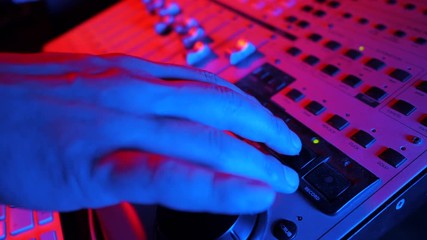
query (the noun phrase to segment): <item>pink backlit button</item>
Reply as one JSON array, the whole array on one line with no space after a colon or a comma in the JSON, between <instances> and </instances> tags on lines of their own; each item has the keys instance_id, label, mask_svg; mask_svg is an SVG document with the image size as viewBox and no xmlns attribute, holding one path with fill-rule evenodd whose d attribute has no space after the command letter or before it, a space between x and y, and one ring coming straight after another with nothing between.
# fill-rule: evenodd
<instances>
[{"instance_id":1,"label":"pink backlit button","mask_svg":"<svg viewBox=\"0 0 427 240\"><path fill-rule=\"evenodd\" d=\"M257 51L256 47L252 43L248 41L243 39L239 39L237 42L236 46L228 51L229 59L230 64L235 65L237 64L251 55Z\"/></svg>"},{"instance_id":2,"label":"pink backlit button","mask_svg":"<svg viewBox=\"0 0 427 240\"><path fill-rule=\"evenodd\" d=\"M55 232L53 231L48 231L50 232L46 232L40 235L40 240L57 240L57 237Z\"/></svg>"},{"instance_id":3,"label":"pink backlit button","mask_svg":"<svg viewBox=\"0 0 427 240\"><path fill-rule=\"evenodd\" d=\"M23 209L15 208L10 208L9 211L10 217L10 221L9 228L12 235L16 235L25 231L32 229L34 226L32 211Z\"/></svg>"},{"instance_id":4,"label":"pink backlit button","mask_svg":"<svg viewBox=\"0 0 427 240\"><path fill-rule=\"evenodd\" d=\"M5 239L6 235L5 230L5 224L3 220L0 220L0 239Z\"/></svg>"},{"instance_id":5,"label":"pink backlit button","mask_svg":"<svg viewBox=\"0 0 427 240\"><path fill-rule=\"evenodd\" d=\"M4 205L0 205L0 220L3 220L5 217L5 206Z\"/></svg>"},{"instance_id":6,"label":"pink backlit button","mask_svg":"<svg viewBox=\"0 0 427 240\"><path fill-rule=\"evenodd\" d=\"M186 56L186 63L189 65L193 65L208 57L212 52L212 51L208 45L202 42L198 42L194 44L193 50L189 51Z\"/></svg>"},{"instance_id":7,"label":"pink backlit button","mask_svg":"<svg viewBox=\"0 0 427 240\"><path fill-rule=\"evenodd\" d=\"M40 211L39 211L35 214L37 215L37 219L38 223L42 225L43 224L45 224L50 222L54 219L53 218L52 212Z\"/></svg>"}]
</instances>

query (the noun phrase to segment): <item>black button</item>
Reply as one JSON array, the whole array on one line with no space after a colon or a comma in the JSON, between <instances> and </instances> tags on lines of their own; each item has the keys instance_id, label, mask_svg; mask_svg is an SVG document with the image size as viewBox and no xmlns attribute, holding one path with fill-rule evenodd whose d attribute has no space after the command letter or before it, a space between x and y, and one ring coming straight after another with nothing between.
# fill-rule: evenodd
<instances>
[{"instance_id":1,"label":"black button","mask_svg":"<svg viewBox=\"0 0 427 240\"><path fill-rule=\"evenodd\" d=\"M302 51L298 48L296 47L290 47L287 51L287 53L291 55L292 56L296 56L300 55Z\"/></svg>"},{"instance_id":2,"label":"black button","mask_svg":"<svg viewBox=\"0 0 427 240\"><path fill-rule=\"evenodd\" d=\"M312 101L304 107L304 108L313 114L317 116L318 115L319 115L327 109L321 104L316 101Z\"/></svg>"},{"instance_id":3,"label":"black button","mask_svg":"<svg viewBox=\"0 0 427 240\"><path fill-rule=\"evenodd\" d=\"M344 176L328 164L326 163L322 163L304 177L307 181L322 193L326 198L330 200L334 200L350 186L350 181Z\"/></svg>"},{"instance_id":4,"label":"black button","mask_svg":"<svg viewBox=\"0 0 427 240\"><path fill-rule=\"evenodd\" d=\"M354 141L360 145L365 148L368 148L377 140L368 133L362 130L359 130L359 131L352 135L351 138Z\"/></svg>"},{"instance_id":5,"label":"black button","mask_svg":"<svg viewBox=\"0 0 427 240\"><path fill-rule=\"evenodd\" d=\"M427 116L424 116L424 117L420 122L422 125L427 127Z\"/></svg>"},{"instance_id":6,"label":"black button","mask_svg":"<svg viewBox=\"0 0 427 240\"><path fill-rule=\"evenodd\" d=\"M393 34L397 37L401 37L399 38L404 37L406 36L406 32L405 32L401 30L396 30Z\"/></svg>"},{"instance_id":7,"label":"black button","mask_svg":"<svg viewBox=\"0 0 427 240\"><path fill-rule=\"evenodd\" d=\"M287 82L282 80L282 79L277 78L273 78L266 83L271 87L276 90L281 89L288 85L288 83Z\"/></svg>"},{"instance_id":8,"label":"black button","mask_svg":"<svg viewBox=\"0 0 427 240\"><path fill-rule=\"evenodd\" d=\"M359 24L365 25L369 23L369 20L365 18L359 18L358 21Z\"/></svg>"},{"instance_id":9,"label":"black button","mask_svg":"<svg viewBox=\"0 0 427 240\"><path fill-rule=\"evenodd\" d=\"M259 67L254 70L253 70L251 74L255 76L259 79L262 78L260 77L266 73L263 67L261 66Z\"/></svg>"},{"instance_id":10,"label":"black button","mask_svg":"<svg viewBox=\"0 0 427 240\"><path fill-rule=\"evenodd\" d=\"M388 148L385 150L380 154L377 156L392 166L396 168L398 167L407 160L407 158L398 152L391 148Z\"/></svg>"},{"instance_id":11,"label":"black button","mask_svg":"<svg viewBox=\"0 0 427 240\"><path fill-rule=\"evenodd\" d=\"M427 93L427 81L421 81L418 85L417 83L416 89L417 89L425 93Z\"/></svg>"},{"instance_id":12,"label":"black button","mask_svg":"<svg viewBox=\"0 0 427 240\"><path fill-rule=\"evenodd\" d=\"M309 27L310 23L304 20L300 20L297 24L298 27L305 28Z\"/></svg>"},{"instance_id":13,"label":"black button","mask_svg":"<svg viewBox=\"0 0 427 240\"><path fill-rule=\"evenodd\" d=\"M380 101L384 99L387 95L387 93L383 90L375 86L374 86L370 88L364 93L368 96L378 101Z\"/></svg>"},{"instance_id":14,"label":"black button","mask_svg":"<svg viewBox=\"0 0 427 240\"><path fill-rule=\"evenodd\" d=\"M380 70L385 67L385 63L382 61L378 59L374 58L370 59L368 62L367 61L365 65L375 70Z\"/></svg>"},{"instance_id":15,"label":"black button","mask_svg":"<svg viewBox=\"0 0 427 240\"><path fill-rule=\"evenodd\" d=\"M321 35L316 33L313 33L308 36L308 37L311 41L316 42L320 41L322 38L322 36Z\"/></svg>"},{"instance_id":16,"label":"black button","mask_svg":"<svg viewBox=\"0 0 427 240\"><path fill-rule=\"evenodd\" d=\"M290 23L293 23L297 21L297 17L291 15L291 16L286 17L285 20L286 21Z\"/></svg>"},{"instance_id":17,"label":"black button","mask_svg":"<svg viewBox=\"0 0 427 240\"><path fill-rule=\"evenodd\" d=\"M404 8L407 10L413 10L417 7L415 5L411 3L408 3L404 5Z\"/></svg>"},{"instance_id":18,"label":"black button","mask_svg":"<svg viewBox=\"0 0 427 240\"><path fill-rule=\"evenodd\" d=\"M290 166L295 170L298 172L306 166L312 161L317 158L317 156L313 151L308 148L304 146L302 146L300 153L296 156L280 155L279 159L282 163Z\"/></svg>"},{"instance_id":19,"label":"black button","mask_svg":"<svg viewBox=\"0 0 427 240\"><path fill-rule=\"evenodd\" d=\"M322 3L326 2L326 0L314 0L318 3Z\"/></svg>"},{"instance_id":20,"label":"black button","mask_svg":"<svg viewBox=\"0 0 427 240\"><path fill-rule=\"evenodd\" d=\"M326 12L322 10L316 10L313 14L317 17L324 17L326 14Z\"/></svg>"},{"instance_id":21,"label":"black button","mask_svg":"<svg viewBox=\"0 0 427 240\"><path fill-rule=\"evenodd\" d=\"M376 24L375 27L377 30L382 31L386 29L387 27L383 24Z\"/></svg>"},{"instance_id":22,"label":"black button","mask_svg":"<svg viewBox=\"0 0 427 240\"><path fill-rule=\"evenodd\" d=\"M333 40L328 41L325 45L325 47L334 51L340 48L341 46L342 45L338 42Z\"/></svg>"},{"instance_id":23,"label":"black button","mask_svg":"<svg viewBox=\"0 0 427 240\"><path fill-rule=\"evenodd\" d=\"M297 231L297 227L295 223L291 221L283 219L282 219L275 221L272 228L272 232L275 237L279 240L289 240L293 239L296 235Z\"/></svg>"},{"instance_id":24,"label":"black button","mask_svg":"<svg viewBox=\"0 0 427 240\"><path fill-rule=\"evenodd\" d=\"M261 75L259 76L259 80L266 83L270 81L272 78L273 80L273 74L272 76L271 72L269 72L263 71Z\"/></svg>"},{"instance_id":25,"label":"black button","mask_svg":"<svg viewBox=\"0 0 427 240\"><path fill-rule=\"evenodd\" d=\"M417 37L414 41L416 44L423 45L427 43L427 40L426 39L421 37Z\"/></svg>"},{"instance_id":26,"label":"black button","mask_svg":"<svg viewBox=\"0 0 427 240\"><path fill-rule=\"evenodd\" d=\"M351 18L352 16L352 14L347 12L343 14L343 17L347 19Z\"/></svg>"},{"instance_id":27,"label":"black button","mask_svg":"<svg viewBox=\"0 0 427 240\"><path fill-rule=\"evenodd\" d=\"M338 8L340 6L340 2L336 1L330 1L327 5L332 8Z\"/></svg>"},{"instance_id":28,"label":"black button","mask_svg":"<svg viewBox=\"0 0 427 240\"><path fill-rule=\"evenodd\" d=\"M340 131L346 128L349 124L349 122L347 120L340 116L335 114L335 115L331 117L331 118L327 120L327 123L331 126Z\"/></svg>"},{"instance_id":29,"label":"black button","mask_svg":"<svg viewBox=\"0 0 427 240\"><path fill-rule=\"evenodd\" d=\"M306 5L302 7L301 10L305 12L309 12L313 10L313 7L309 5Z\"/></svg>"},{"instance_id":30,"label":"black button","mask_svg":"<svg viewBox=\"0 0 427 240\"><path fill-rule=\"evenodd\" d=\"M349 75L347 76L342 80L345 84L350 86L354 88L358 87L362 82L363 81L359 78L353 75Z\"/></svg>"},{"instance_id":31,"label":"black button","mask_svg":"<svg viewBox=\"0 0 427 240\"><path fill-rule=\"evenodd\" d=\"M399 112L404 115L408 116L416 110L415 106L403 100L398 100L398 101L394 103L391 107L393 109Z\"/></svg>"},{"instance_id":32,"label":"black button","mask_svg":"<svg viewBox=\"0 0 427 240\"><path fill-rule=\"evenodd\" d=\"M346 56L354 60L355 60L359 59L362 55L363 54L359 51L354 49L350 49L345 53L345 57Z\"/></svg>"},{"instance_id":33,"label":"black button","mask_svg":"<svg viewBox=\"0 0 427 240\"><path fill-rule=\"evenodd\" d=\"M374 99L365 95L366 94L360 93L356 95L357 100L358 99L369 106L374 107L376 107L381 104Z\"/></svg>"},{"instance_id":34,"label":"black button","mask_svg":"<svg viewBox=\"0 0 427 240\"><path fill-rule=\"evenodd\" d=\"M305 57L303 61L308 64L312 66L316 65L320 60L320 59L313 55L308 55L310 56Z\"/></svg>"},{"instance_id":35,"label":"black button","mask_svg":"<svg viewBox=\"0 0 427 240\"><path fill-rule=\"evenodd\" d=\"M410 73L405 71L401 69L395 69L394 71L389 74L389 76L393 77L393 78L398 80L402 82L405 82L409 80L412 76Z\"/></svg>"},{"instance_id":36,"label":"black button","mask_svg":"<svg viewBox=\"0 0 427 240\"><path fill-rule=\"evenodd\" d=\"M340 69L337 67L333 65L329 64L325 66L322 70L322 72L323 72L330 76L335 76L339 73Z\"/></svg>"},{"instance_id":37,"label":"black button","mask_svg":"<svg viewBox=\"0 0 427 240\"><path fill-rule=\"evenodd\" d=\"M387 0L386 2L388 3L386 4L393 5L397 3L397 0Z\"/></svg>"},{"instance_id":38,"label":"black button","mask_svg":"<svg viewBox=\"0 0 427 240\"><path fill-rule=\"evenodd\" d=\"M304 98L304 94L299 91L300 90L295 89L291 89L290 91L286 93L286 96L295 102L298 102Z\"/></svg>"}]
</instances>

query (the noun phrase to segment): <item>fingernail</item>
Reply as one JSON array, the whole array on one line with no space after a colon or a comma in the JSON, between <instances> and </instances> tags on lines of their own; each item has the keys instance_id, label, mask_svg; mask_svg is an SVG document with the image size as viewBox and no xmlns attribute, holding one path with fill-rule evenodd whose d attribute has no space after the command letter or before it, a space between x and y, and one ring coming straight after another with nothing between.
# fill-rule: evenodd
<instances>
[{"instance_id":1,"label":"fingernail","mask_svg":"<svg viewBox=\"0 0 427 240\"><path fill-rule=\"evenodd\" d=\"M297 155L301 149L302 144L300 139L294 132L290 131L291 135L291 141L293 145L293 146L297 151Z\"/></svg>"},{"instance_id":2,"label":"fingernail","mask_svg":"<svg viewBox=\"0 0 427 240\"><path fill-rule=\"evenodd\" d=\"M297 173L292 169L288 167L284 166L284 172L285 178L287 182L289 188L289 193L295 192L297 190L299 183L299 177Z\"/></svg>"}]
</instances>

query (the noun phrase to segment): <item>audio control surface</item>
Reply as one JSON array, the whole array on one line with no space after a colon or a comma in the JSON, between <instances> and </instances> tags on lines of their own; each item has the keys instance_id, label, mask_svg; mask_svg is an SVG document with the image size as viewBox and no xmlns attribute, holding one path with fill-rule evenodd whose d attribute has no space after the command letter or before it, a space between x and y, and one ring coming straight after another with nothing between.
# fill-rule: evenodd
<instances>
[{"instance_id":1,"label":"audio control surface","mask_svg":"<svg viewBox=\"0 0 427 240\"><path fill-rule=\"evenodd\" d=\"M324 0L282 0L278 1L242 0L231 1L219 0L210 1L206 0L147 1L128 0L122 1L45 46L46 51L80 52L97 54L119 52L158 61L191 65L216 73L253 95L301 136L304 146L299 157L292 159L275 153L261 145L256 146L296 169L301 176L301 185L297 194L279 195L263 222L262 239L336 239L345 236L378 209L427 166L427 39L427 4L420 1L416 4L405 1L367 0L346 1Z\"/></svg>"}]
</instances>

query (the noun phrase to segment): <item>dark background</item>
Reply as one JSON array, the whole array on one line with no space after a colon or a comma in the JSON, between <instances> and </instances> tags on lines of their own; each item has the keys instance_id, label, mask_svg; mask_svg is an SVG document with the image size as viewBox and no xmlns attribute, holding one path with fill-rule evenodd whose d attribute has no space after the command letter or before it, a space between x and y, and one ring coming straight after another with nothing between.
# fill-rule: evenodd
<instances>
[{"instance_id":1,"label":"dark background","mask_svg":"<svg viewBox=\"0 0 427 240\"><path fill-rule=\"evenodd\" d=\"M21 4L14 4L9 0L0 0L0 52L37 52L41 50L44 43L57 36L65 32L74 26L109 6L119 0L41 0L37 2Z\"/></svg>"}]
</instances>

